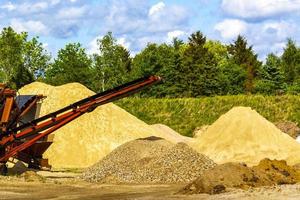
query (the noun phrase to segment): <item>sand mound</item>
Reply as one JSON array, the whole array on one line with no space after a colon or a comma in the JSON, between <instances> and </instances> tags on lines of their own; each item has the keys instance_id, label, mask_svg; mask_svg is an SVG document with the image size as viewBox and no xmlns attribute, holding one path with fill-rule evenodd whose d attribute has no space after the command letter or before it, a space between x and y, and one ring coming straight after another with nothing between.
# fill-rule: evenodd
<instances>
[{"instance_id":1,"label":"sand mound","mask_svg":"<svg viewBox=\"0 0 300 200\"><path fill-rule=\"evenodd\" d=\"M129 142L120 146L98 163L88 169L83 173L82 178L88 181L104 183L186 183L194 179L203 173L203 171L216 165L214 162L205 156L198 153L183 143L173 144L163 139L154 137L149 137L151 138L140 139Z\"/></svg>"},{"instance_id":2,"label":"sand mound","mask_svg":"<svg viewBox=\"0 0 300 200\"><path fill-rule=\"evenodd\" d=\"M197 151L208 156L216 162L220 164L228 162L244 162L250 165L255 165L259 163L259 161L265 158L285 160L292 165L300 162L300 145L293 138L282 132L273 124L260 115L253 109L246 107L235 107L225 114L223 115L203 133L196 139L195 143L190 143Z\"/></svg>"},{"instance_id":3,"label":"sand mound","mask_svg":"<svg viewBox=\"0 0 300 200\"><path fill-rule=\"evenodd\" d=\"M159 133L148 125L114 104L110 103L99 107L90 113L85 114L55 132L54 142L46 152L45 151L44 157L49 159L50 164L55 168L82 168L90 166L97 162L118 146L128 141L153 135L159 135ZM19 90L19 94L42 94L47 96L41 107L41 116L47 114L84 98L95 94L82 85L77 83L72 83L56 87L47 85L47 84L36 82L25 86Z\"/></svg>"},{"instance_id":4,"label":"sand mound","mask_svg":"<svg viewBox=\"0 0 300 200\"><path fill-rule=\"evenodd\" d=\"M187 142L192 141L192 138L183 136L171 128L166 125L162 124L152 124L154 125L150 125L153 129L160 133L160 137L162 137L174 143L183 142Z\"/></svg>"},{"instance_id":5,"label":"sand mound","mask_svg":"<svg viewBox=\"0 0 300 200\"><path fill-rule=\"evenodd\" d=\"M204 193L215 194L225 192L227 188L234 188L247 189L251 187L269 186L285 184L292 184L296 183L299 179L299 173L292 167L287 165L285 161L281 161L265 159L259 163L259 165L252 168L248 167L244 164L232 163L227 163L219 165L213 168L206 171L197 179L180 190L179 193L188 194Z\"/></svg>"}]
</instances>

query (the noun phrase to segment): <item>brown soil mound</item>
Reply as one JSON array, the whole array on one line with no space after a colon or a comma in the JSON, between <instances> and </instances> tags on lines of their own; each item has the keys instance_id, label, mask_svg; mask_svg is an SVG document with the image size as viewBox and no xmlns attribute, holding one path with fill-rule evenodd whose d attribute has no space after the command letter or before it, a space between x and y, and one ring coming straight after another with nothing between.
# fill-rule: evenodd
<instances>
[{"instance_id":1,"label":"brown soil mound","mask_svg":"<svg viewBox=\"0 0 300 200\"><path fill-rule=\"evenodd\" d=\"M300 181L300 171L296 167L287 165L287 162L283 160L277 160L263 159L258 165L253 167L254 170L258 170L263 172L264 173L268 174L269 178L274 181L278 184L282 184L298 182Z\"/></svg>"},{"instance_id":2,"label":"brown soil mound","mask_svg":"<svg viewBox=\"0 0 300 200\"><path fill-rule=\"evenodd\" d=\"M214 162L205 156L198 153L183 143L179 143L175 145L161 138L149 137L151 138L140 139L132 141L120 146L98 163L88 169L83 173L82 178L88 181L104 183L186 183L198 177L205 170L215 166Z\"/></svg>"},{"instance_id":3,"label":"brown soil mound","mask_svg":"<svg viewBox=\"0 0 300 200\"><path fill-rule=\"evenodd\" d=\"M114 104L110 103L96 108L93 112L85 114L55 132L54 142L46 152L45 151L44 157L49 159L49 161L53 168L84 168L93 165L121 144L139 138L155 135L159 136L161 134L156 130L155 130L145 123ZM41 108L41 116L49 113L87 97L95 94L82 85L77 83L71 83L56 87L48 85L43 83L35 82L24 87L19 90L19 94L42 94L48 97L43 102Z\"/></svg>"},{"instance_id":4,"label":"brown soil mound","mask_svg":"<svg viewBox=\"0 0 300 200\"><path fill-rule=\"evenodd\" d=\"M280 129L282 132L286 133L290 136L295 139L300 135L300 129L296 123L288 121L283 121L285 122L279 122L275 123L276 127Z\"/></svg>"},{"instance_id":5,"label":"brown soil mound","mask_svg":"<svg viewBox=\"0 0 300 200\"><path fill-rule=\"evenodd\" d=\"M204 193L215 194L225 192L227 188L234 188L247 189L251 187L270 186L274 185L287 184L292 184L296 183L299 179L299 173L292 167L287 165L285 161L281 161L265 159L259 163L259 165L251 168L246 166L245 164L231 163L227 163L219 165L213 168L206 171L197 179L179 191L179 193L188 194Z\"/></svg>"},{"instance_id":6,"label":"brown soil mound","mask_svg":"<svg viewBox=\"0 0 300 200\"><path fill-rule=\"evenodd\" d=\"M250 166L257 165L261 159L267 158L281 160L286 160L288 164L292 165L300 162L300 144L296 142L293 138L282 132L273 124L260 115L253 109L246 107L235 107L223 115L204 132L197 138L195 143L190 143L197 151L208 156L219 164L230 162L243 162Z\"/></svg>"}]
</instances>

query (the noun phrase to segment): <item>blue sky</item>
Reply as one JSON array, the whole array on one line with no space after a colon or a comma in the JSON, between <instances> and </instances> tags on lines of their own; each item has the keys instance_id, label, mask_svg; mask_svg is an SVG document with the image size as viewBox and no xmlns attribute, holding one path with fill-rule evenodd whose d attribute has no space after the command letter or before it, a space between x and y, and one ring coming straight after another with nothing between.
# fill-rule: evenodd
<instances>
[{"instance_id":1,"label":"blue sky","mask_svg":"<svg viewBox=\"0 0 300 200\"><path fill-rule=\"evenodd\" d=\"M11 26L17 31L26 31L32 36L40 36L40 40L51 54L55 56L58 50L70 42L81 42L90 54L97 51L96 40L109 31L112 31L118 42L130 50L132 54L136 54L150 42L170 42L174 36L185 40L193 32L200 30L210 39L216 39L226 43L232 42L238 34L245 35L262 60L269 52L281 54L288 37L293 38L296 42L300 42L300 0L183 0L151 0L147 1L137 0L48 0L41 1L27 0L18 0L12 1L0 0L0 28Z\"/></svg>"}]
</instances>

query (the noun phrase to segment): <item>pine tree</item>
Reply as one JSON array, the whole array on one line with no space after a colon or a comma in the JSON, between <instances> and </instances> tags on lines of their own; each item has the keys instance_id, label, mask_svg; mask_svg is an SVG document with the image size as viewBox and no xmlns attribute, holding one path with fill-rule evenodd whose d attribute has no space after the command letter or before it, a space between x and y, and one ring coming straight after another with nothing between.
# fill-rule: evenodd
<instances>
[{"instance_id":1,"label":"pine tree","mask_svg":"<svg viewBox=\"0 0 300 200\"><path fill-rule=\"evenodd\" d=\"M189 38L188 46L186 48L183 55L183 70L184 72L183 81L186 85L186 89L184 92L184 96L196 97L206 95L212 95L218 93L219 87L217 77L218 79L218 71L217 64L213 58L213 54L211 54L205 46L206 42L206 37L199 31L192 34Z\"/></svg>"},{"instance_id":2,"label":"pine tree","mask_svg":"<svg viewBox=\"0 0 300 200\"><path fill-rule=\"evenodd\" d=\"M228 48L228 51L234 63L243 67L246 73L245 87L245 91L248 93L252 93L254 86L254 80L257 74L258 70L261 65L261 61L260 63L257 58L257 54L255 54L251 46L248 47L247 40L243 37L239 35L232 45L231 43Z\"/></svg>"},{"instance_id":3,"label":"pine tree","mask_svg":"<svg viewBox=\"0 0 300 200\"><path fill-rule=\"evenodd\" d=\"M286 46L286 47L282 56L282 64L284 72L285 80L288 84L293 84L298 78L299 80L300 72L300 50L292 39L288 39Z\"/></svg>"},{"instance_id":4,"label":"pine tree","mask_svg":"<svg viewBox=\"0 0 300 200\"><path fill-rule=\"evenodd\" d=\"M282 68L282 64L281 59L277 56L272 53L267 56L266 63L260 68L259 72L259 76L260 80L257 82L256 89L259 92L268 94L275 93L280 90L284 90L285 88L284 80L284 76Z\"/></svg>"}]
</instances>

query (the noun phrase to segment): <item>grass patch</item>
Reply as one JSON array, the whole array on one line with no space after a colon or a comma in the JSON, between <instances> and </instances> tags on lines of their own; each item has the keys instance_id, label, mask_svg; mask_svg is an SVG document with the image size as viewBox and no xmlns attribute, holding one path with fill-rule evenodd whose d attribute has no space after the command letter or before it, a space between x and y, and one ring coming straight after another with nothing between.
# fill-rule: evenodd
<instances>
[{"instance_id":1,"label":"grass patch","mask_svg":"<svg viewBox=\"0 0 300 200\"><path fill-rule=\"evenodd\" d=\"M211 124L221 115L225 113L235 106L244 106L251 107L257 111L271 122L275 122L285 120L294 121L292 122L300 123L300 96L296 95L270 96L254 95L238 95L234 96L218 96L214 97L169 99L167 98L162 99L142 98L126 98L118 101L115 103L132 114L149 124L153 124L160 123L165 124L182 134L182 135L191 136L194 129L199 126Z\"/></svg>"}]
</instances>

